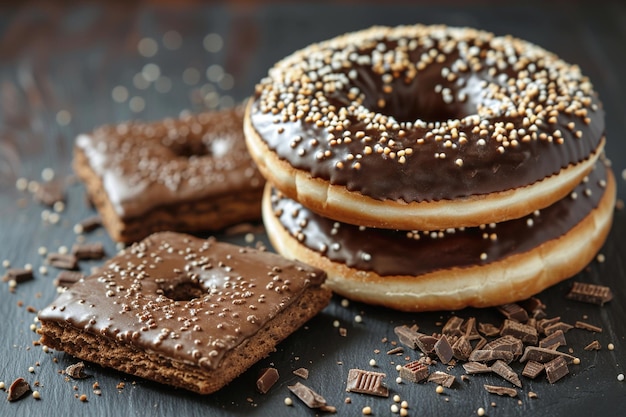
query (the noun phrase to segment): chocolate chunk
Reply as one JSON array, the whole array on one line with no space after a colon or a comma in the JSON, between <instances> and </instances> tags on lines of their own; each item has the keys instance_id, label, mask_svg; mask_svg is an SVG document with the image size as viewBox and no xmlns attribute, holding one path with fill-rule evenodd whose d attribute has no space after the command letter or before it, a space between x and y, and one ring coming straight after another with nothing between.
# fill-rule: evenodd
<instances>
[{"instance_id":1,"label":"chocolate chunk","mask_svg":"<svg viewBox=\"0 0 626 417\"><path fill-rule=\"evenodd\" d=\"M453 359L454 353L446 335L442 335L435 345L434 348L436 354L440 360L444 364L448 364Z\"/></svg>"},{"instance_id":2,"label":"chocolate chunk","mask_svg":"<svg viewBox=\"0 0 626 417\"><path fill-rule=\"evenodd\" d=\"M569 371L566 360L560 356L555 358L549 362L545 364L545 369L548 381L552 384L559 380L569 373Z\"/></svg>"},{"instance_id":3,"label":"chocolate chunk","mask_svg":"<svg viewBox=\"0 0 626 417\"><path fill-rule=\"evenodd\" d=\"M532 379L536 378L544 369L544 365L541 363L531 360L529 360L526 364L522 372L522 375L528 377Z\"/></svg>"},{"instance_id":4,"label":"chocolate chunk","mask_svg":"<svg viewBox=\"0 0 626 417\"><path fill-rule=\"evenodd\" d=\"M594 304L601 305L613 299L613 296L610 288L605 286L585 283L578 282L574 282L573 287L567 295L566 298L573 300Z\"/></svg>"},{"instance_id":5,"label":"chocolate chunk","mask_svg":"<svg viewBox=\"0 0 626 417\"><path fill-rule=\"evenodd\" d=\"M474 347L475 350L479 350L483 348L487 343L487 340L483 337L479 337L477 342Z\"/></svg>"},{"instance_id":6,"label":"chocolate chunk","mask_svg":"<svg viewBox=\"0 0 626 417\"><path fill-rule=\"evenodd\" d=\"M52 207L55 203L64 201L64 190L61 182L57 181L48 182L40 183L36 190L34 194L34 199L38 202L44 205Z\"/></svg>"},{"instance_id":7,"label":"chocolate chunk","mask_svg":"<svg viewBox=\"0 0 626 417\"><path fill-rule=\"evenodd\" d=\"M510 397L516 397L518 393L516 389L508 387L506 387L491 385L484 384L484 387L486 391L490 393L495 394L502 396L507 395Z\"/></svg>"},{"instance_id":8,"label":"chocolate chunk","mask_svg":"<svg viewBox=\"0 0 626 417\"><path fill-rule=\"evenodd\" d=\"M350 369L348 374L346 391L384 397L388 397L389 393L388 388L383 385L382 381L386 376L386 374L382 373L368 371L357 369Z\"/></svg>"},{"instance_id":9,"label":"chocolate chunk","mask_svg":"<svg viewBox=\"0 0 626 417\"><path fill-rule=\"evenodd\" d=\"M101 259L105 256L104 245L100 242L93 242L95 243L75 244L72 249L72 253L76 258L80 260L95 259Z\"/></svg>"},{"instance_id":10,"label":"chocolate chunk","mask_svg":"<svg viewBox=\"0 0 626 417\"><path fill-rule=\"evenodd\" d=\"M31 390L30 385L25 380L25 379L20 377L13 381L8 390L8 395L7 400L11 402L18 400Z\"/></svg>"},{"instance_id":11,"label":"chocolate chunk","mask_svg":"<svg viewBox=\"0 0 626 417\"><path fill-rule=\"evenodd\" d=\"M66 368L65 373L69 376L74 379L83 379L88 377L88 375L84 372L85 366L84 361L83 363L82 361L75 364L70 365Z\"/></svg>"},{"instance_id":12,"label":"chocolate chunk","mask_svg":"<svg viewBox=\"0 0 626 417\"><path fill-rule=\"evenodd\" d=\"M602 332L602 328L585 322L580 321L576 321L575 326L577 328L587 330L593 332L598 333Z\"/></svg>"},{"instance_id":13,"label":"chocolate chunk","mask_svg":"<svg viewBox=\"0 0 626 417\"><path fill-rule=\"evenodd\" d=\"M70 254L50 253L47 257L47 262L54 267L62 269L73 270L77 269L78 265L78 260L75 255Z\"/></svg>"},{"instance_id":14,"label":"chocolate chunk","mask_svg":"<svg viewBox=\"0 0 626 417\"><path fill-rule=\"evenodd\" d=\"M465 370L467 374L472 374L487 373L491 372L491 367L488 366L483 363L471 361L466 363L462 365Z\"/></svg>"},{"instance_id":15,"label":"chocolate chunk","mask_svg":"<svg viewBox=\"0 0 626 417\"><path fill-rule=\"evenodd\" d=\"M466 361L471 353L472 347L469 341L466 336L460 336L453 345L452 348L455 358L461 360Z\"/></svg>"},{"instance_id":16,"label":"chocolate chunk","mask_svg":"<svg viewBox=\"0 0 626 417\"><path fill-rule=\"evenodd\" d=\"M17 283L22 283L33 279L34 277L33 273L31 269L13 268L12 269L8 269L2 279L3 282L15 281Z\"/></svg>"},{"instance_id":17,"label":"chocolate chunk","mask_svg":"<svg viewBox=\"0 0 626 417\"><path fill-rule=\"evenodd\" d=\"M478 329L480 333L481 333L485 336L490 337L496 336L500 334L500 329L497 327L490 323L479 323L478 325Z\"/></svg>"},{"instance_id":18,"label":"chocolate chunk","mask_svg":"<svg viewBox=\"0 0 626 417\"><path fill-rule=\"evenodd\" d=\"M54 281L54 285L60 287L69 287L74 284L80 280L85 278L85 275L79 272L75 271L60 271Z\"/></svg>"},{"instance_id":19,"label":"chocolate chunk","mask_svg":"<svg viewBox=\"0 0 626 417\"><path fill-rule=\"evenodd\" d=\"M510 335L521 340L524 343L533 345L537 343L538 337L537 330L533 327L517 322L512 320L506 319L504 323L501 332L501 336Z\"/></svg>"},{"instance_id":20,"label":"chocolate chunk","mask_svg":"<svg viewBox=\"0 0 626 417\"><path fill-rule=\"evenodd\" d=\"M306 380L307 379L308 379L309 374L309 370L301 367L297 369L292 372L293 374L302 378Z\"/></svg>"},{"instance_id":21,"label":"chocolate chunk","mask_svg":"<svg viewBox=\"0 0 626 417\"><path fill-rule=\"evenodd\" d=\"M417 340L421 334L414 330L413 330L406 326L398 326L394 328L394 333L398 336L400 343L401 343L412 349L416 349L418 345Z\"/></svg>"},{"instance_id":22,"label":"chocolate chunk","mask_svg":"<svg viewBox=\"0 0 626 417\"><path fill-rule=\"evenodd\" d=\"M433 353L435 346L439 339L436 338L436 337L420 333L416 343L418 347L423 353L428 354Z\"/></svg>"},{"instance_id":23,"label":"chocolate chunk","mask_svg":"<svg viewBox=\"0 0 626 417\"><path fill-rule=\"evenodd\" d=\"M558 322L544 328L544 331L546 335L550 335L555 332L560 330L564 333L568 331L573 328L573 326L567 323L562 322Z\"/></svg>"},{"instance_id":24,"label":"chocolate chunk","mask_svg":"<svg viewBox=\"0 0 626 417\"><path fill-rule=\"evenodd\" d=\"M509 364L514 358L514 354L511 352L503 350L483 349L475 349L470 355L468 359L474 362L489 362L495 360L502 360Z\"/></svg>"},{"instance_id":25,"label":"chocolate chunk","mask_svg":"<svg viewBox=\"0 0 626 417\"><path fill-rule=\"evenodd\" d=\"M404 352L404 348L400 346L396 346L398 347L393 348L386 352L387 354L388 355L401 354Z\"/></svg>"},{"instance_id":26,"label":"chocolate chunk","mask_svg":"<svg viewBox=\"0 0 626 417\"><path fill-rule=\"evenodd\" d=\"M549 335L543 339L539 341L539 347L544 348L548 348L552 346L563 346L567 345L566 338L565 340L564 332L560 329L554 332Z\"/></svg>"},{"instance_id":27,"label":"chocolate chunk","mask_svg":"<svg viewBox=\"0 0 626 417\"><path fill-rule=\"evenodd\" d=\"M320 395L307 386L299 382L293 385L287 388L302 401L306 405L310 408L315 409L320 409L321 411L336 412L335 407L327 405L326 400Z\"/></svg>"},{"instance_id":28,"label":"chocolate chunk","mask_svg":"<svg viewBox=\"0 0 626 417\"><path fill-rule=\"evenodd\" d=\"M75 230L79 233L87 233L92 231L102 226L102 221L100 215L97 215L86 218L75 225Z\"/></svg>"},{"instance_id":29,"label":"chocolate chunk","mask_svg":"<svg viewBox=\"0 0 626 417\"><path fill-rule=\"evenodd\" d=\"M279 375L278 370L272 367L269 367L262 370L256 382L256 386L258 391L262 394L266 394L271 388L279 379Z\"/></svg>"},{"instance_id":30,"label":"chocolate chunk","mask_svg":"<svg viewBox=\"0 0 626 417\"><path fill-rule=\"evenodd\" d=\"M571 363L575 358L568 354L555 350L538 347L530 346L526 347L523 355L520 359L520 362L524 363L523 362L531 360L541 363L545 363L552 360L557 357L562 357Z\"/></svg>"},{"instance_id":31,"label":"chocolate chunk","mask_svg":"<svg viewBox=\"0 0 626 417\"><path fill-rule=\"evenodd\" d=\"M522 387L521 381L515 371L504 362L498 359L491 367L492 372L496 373L506 380L510 382L520 388Z\"/></svg>"},{"instance_id":32,"label":"chocolate chunk","mask_svg":"<svg viewBox=\"0 0 626 417\"><path fill-rule=\"evenodd\" d=\"M521 323L525 323L528 319L528 315L525 309L524 309L515 303L511 303L503 305L497 307L498 311L504 315L507 319L515 321Z\"/></svg>"},{"instance_id":33,"label":"chocolate chunk","mask_svg":"<svg viewBox=\"0 0 626 417\"><path fill-rule=\"evenodd\" d=\"M601 346L598 340L595 340L583 348L587 351L596 350L600 350L601 348Z\"/></svg>"},{"instance_id":34,"label":"chocolate chunk","mask_svg":"<svg viewBox=\"0 0 626 417\"><path fill-rule=\"evenodd\" d=\"M505 335L486 344L482 349L485 350L500 350L510 352L516 357L522 354L523 350L523 342L519 339L513 336L509 335Z\"/></svg>"},{"instance_id":35,"label":"chocolate chunk","mask_svg":"<svg viewBox=\"0 0 626 417\"><path fill-rule=\"evenodd\" d=\"M529 314L532 318L539 319L545 318L545 311L546 307L537 297L532 297L519 303L521 307L525 309Z\"/></svg>"},{"instance_id":36,"label":"chocolate chunk","mask_svg":"<svg viewBox=\"0 0 626 417\"><path fill-rule=\"evenodd\" d=\"M428 376L427 382L433 382L443 386L447 388L451 387L455 381L455 376L446 373L441 371L435 371Z\"/></svg>"},{"instance_id":37,"label":"chocolate chunk","mask_svg":"<svg viewBox=\"0 0 626 417\"><path fill-rule=\"evenodd\" d=\"M428 366L424 364L419 361L413 361L401 367L399 373L400 377L404 380L415 382L419 382L427 378L429 374Z\"/></svg>"},{"instance_id":38,"label":"chocolate chunk","mask_svg":"<svg viewBox=\"0 0 626 417\"><path fill-rule=\"evenodd\" d=\"M560 322L561 318L558 316L553 318L549 319L544 318L537 321L535 326L538 331L545 334L545 329L550 326Z\"/></svg>"},{"instance_id":39,"label":"chocolate chunk","mask_svg":"<svg viewBox=\"0 0 626 417\"><path fill-rule=\"evenodd\" d=\"M443 327L442 333L447 336L460 336L464 334L461 328L465 320L457 316L452 316Z\"/></svg>"},{"instance_id":40,"label":"chocolate chunk","mask_svg":"<svg viewBox=\"0 0 626 417\"><path fill-rule=\"evenodd\" d=\"M464 332L464 336L470 341L480 338L480 336L476 328L476 320L474 317L470 317L470 318L466 320L462 327L462 329Z\"/></svg>"}]
</instances>

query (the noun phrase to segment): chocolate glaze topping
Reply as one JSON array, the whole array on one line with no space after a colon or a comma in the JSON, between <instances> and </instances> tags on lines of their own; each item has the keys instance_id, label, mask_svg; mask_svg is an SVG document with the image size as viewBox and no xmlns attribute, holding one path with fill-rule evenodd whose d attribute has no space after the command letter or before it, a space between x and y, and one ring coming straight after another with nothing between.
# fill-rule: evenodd
<instances>
[{"instance_id":1,"label":"chocolate glaze topping","mask_svg":"<svg viewBox=\"0 0 626 417\"><path fill-rule=\"evenodd\" d=\"M399 231L361 227L333 221L313 213L295 201L285 198L279 192L273 191L271 203L275 214L285 229L302 244L335 262L341 263L358 270L373 271L381 276L398 275L417 276L438 270L473 266L497 261L514 254L526 252L547 241L560 237L577 224L597 206L605 191L606 183L606 167L601 163L597 163L595 168L585 180L569 196L542 210L523 218L479 227L425 232L417 231Z\"/></svg>"},{"instance_id":2,"label":"chocolate glaze topping","mask_svg":"<svg viewBox=\"0 0 626 417\"><path fill-rule=\"evenodd\" d=\"M49 306L40 312L40 319L62 323L170 358L212 369L218 366L224 354L255 333L297 298L308 287L320 285L326 277L322 271L297 262L289 261L275 254L170 232L155 234L128 248L106 263L102 271L76 283Z\"/></svg>"},{"instance_id":3,"label":"chocolate glaze topping","mask_svg":"<svg viewBox=\"0 0 626 417\"><path fill-rule=\"evenodd\" d=\"M377 27L339 37L298 51L277 63L257 86L251 113L252 126L271 150L298 169L373 198L413 202L454 199L506 190L534 183L586 159L601 146L605 128L604 112L591 84L578 67L566 63L538 46L510 37L497 37L490 33L469 29L418 25L393 28Z\"/></svg>"},{"instance_id":4,"label":"chocolate glaze topping","mask_svg":"<svg viewBox=\"0 0 626 417\"><path fill-rule=\"evenodd\" d=\"M100 127L90 134L83 134L77 138L76 147L86 155L91 167L102 180L107 194L118 215L123 218L137 217L155 208L173 204L182 204L239 190L243 192L260 189L264 182L247 152L243 135L243 109L239 107L234 109L185 115L178 119L168 119L153 123L130 122Z\"/></svg>"}]
</instances>

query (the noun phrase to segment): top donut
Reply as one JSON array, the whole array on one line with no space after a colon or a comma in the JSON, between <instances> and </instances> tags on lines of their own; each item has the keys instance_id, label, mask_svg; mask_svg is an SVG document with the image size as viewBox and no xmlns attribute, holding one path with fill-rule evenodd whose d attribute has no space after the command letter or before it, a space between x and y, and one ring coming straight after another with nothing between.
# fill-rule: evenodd
<instances>
[{"instance_id":1,"label":"top donut","mask_svg":"<svg viewBox=\"0 0 626 417\"><path fill-rule=\"evenodd\" d=\"M604 112L592 84L576 65L568 64L552 53L523 40L467 28L416 25L396 27L374 27L306 47L279 61L257 85L254 97L250 100L244 124L248 148L263 174L285 194L323 216L353 224L374 227L427 230L478 225L521 217L551 204L568 194L592 168L604 145Z\"/></svg>"}]
</instances>

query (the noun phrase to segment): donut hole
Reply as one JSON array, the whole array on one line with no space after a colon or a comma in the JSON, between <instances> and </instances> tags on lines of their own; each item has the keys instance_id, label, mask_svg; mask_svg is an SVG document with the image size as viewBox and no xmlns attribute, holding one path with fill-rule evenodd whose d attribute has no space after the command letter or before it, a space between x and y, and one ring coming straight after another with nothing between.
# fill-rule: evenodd
<instances>
[{"instance_id":1,"label":"donut hole","mask_svg":"<svg viewBox=\"0 0 626 417\"><path fill-rule=\"evenodd\" d=\"M185 141L176 141L166 145L170 150L173 153L177 156L183 158L202 157L211 155L211 151L210 147L201 140L189 140Z\"/></svg>"},{"instance_id":2,"label":"donut hole","mask_svg":"<svg viewBox=\"0 0 626 417\"><path fill-rule=\"evenodd\" d=\"M206 289L202 287L200 283L192 281L184 281L173 284L167 285L162 288L163 295L167 296L166 297L175 301L188 301L199 298L206 294Z\"/></svg>"}]
</instances>

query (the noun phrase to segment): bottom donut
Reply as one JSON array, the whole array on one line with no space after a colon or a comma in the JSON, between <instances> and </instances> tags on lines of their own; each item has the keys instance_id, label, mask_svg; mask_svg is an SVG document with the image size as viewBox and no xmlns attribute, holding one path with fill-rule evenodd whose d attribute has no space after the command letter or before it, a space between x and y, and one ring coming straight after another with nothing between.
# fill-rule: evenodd
<instances>
[{"instance_id":1,"label":"bottom donut","mask_svg":"<svg viewBox=\"0 0 626 417\"><path fill-rule=\"evenodd\" d=\"M495 306L525 299L581 271L595 256L605 241L611 227L616 193L615 179L609 168L599 161L593 170L567 197L548 207L523 218L496 224L488 224L477 227L424 232L375 229L341 223L319 216L298 203L285 197L267 184L263 201L263 220L270 240L276 251L288 258L296 259L324 270L328 276L326 283L334 292L354 300L406 311L454 310L469 307Z\"/></svg>"}]
</instances>

